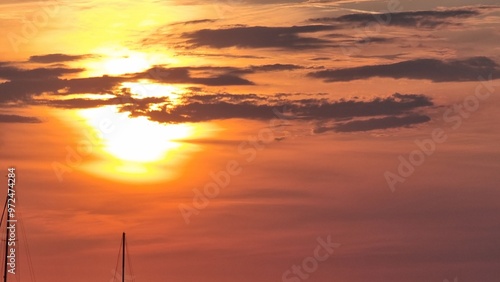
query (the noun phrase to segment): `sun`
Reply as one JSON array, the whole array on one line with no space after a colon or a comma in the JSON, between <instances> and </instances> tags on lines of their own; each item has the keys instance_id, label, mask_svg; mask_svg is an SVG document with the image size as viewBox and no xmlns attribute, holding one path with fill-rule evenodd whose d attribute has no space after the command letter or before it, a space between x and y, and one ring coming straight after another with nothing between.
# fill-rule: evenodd
<instances>
[{"instance_id":1,"label":"sun","mask_svg":"<svg viewBox=\"0 0 500 282\"><path fill-rule=\"evenodd\" d=\"M89 134L96 136L99 140L93 149L92 157L87 159L79 168L84 171L100 177L110 179L114 181L128 183L150 183L173 179L178 176L188 157L192 154L199 151L199 145L184 141L204 133L199 133L200 129L191 124L162 124L151 121L144 117L129 117L129 113L121 113L115 105L105 107L79 110L75 113L83 123L82 129Z\"/></svg>"},{"instance_id":2,"label":"sun","mask_svg":"<svg viewBox=\"0 0 500 282\"><path fill-rule=\"evenodd\" d=\"M151 68L152 64L148 59L146 55L141 53L135 52L128 52L122 53L120 52L116 54L105 55L105 58L101 58L97 61L91 61L86 64L88 75L93 76L104 76L102 75L117 76L127 74L136 73L145 71L150 68Z\"/></svg>"},{"instance_id":3,"label":"sun","mask_svg":"<svg viewBox=\"0 0 500 282\"><path fill-rule=\"evenodd\" d=\"M87 61L84 66L87 71L86 75L93 76L101 76L105 75L114 76L143 72L155 65L168 64L176 63L178 61L165 54L155 54L136 51L121 47L113 46L96 48L93 53L100 55L95 57L96 58Z\"/></svg>"},{"instance_id":4,"label":"sun","mask_svg":"<svg viewBox=\"0 0 500 282\"><path fill-rule=\"evenodd\" d=\"M89 109L83 110L79 113L94 130L99 130L98 135L102 137L102 149L105 153L122 161L145 163L154 162L163 159L168 151L179 148L182 144L179 140L189 137L193 134L193 130L189 125L183 124L165 125L150 121L145 117L140 117L130 118L127 113L121 113L114 107L102 107L104 108ZM100 129L104 121L108 125L106 130Z\"/></svg>"},{"instance_id":5,"label":"sun","mask_svg":"<svg viewBox=\"0 0 500 282\"><path fill-rule=\"evenodd\" d=\"M161 160L168 151L179 148L182 143L174 141L180 139L190 136L190 128L186 125L162 125L150 121L143 117L128 119L124 123L120 125L116 133L110 134L105 138L105 151L118 158L125 161L142 162L151 162Z\"/></svg>"},{"instance_id":6,"label":"sun","mask_svg":"<svg viewBox=\"0 0 500 282\"><path fill-rule=\"evenodd\" d=\"M140 72L146 70L152 66L148 61L143 55L139 54L134 54L128 56L111 58L103 61L103 71L110 75L120 75L130 73Z\"/></svg>"}]
</instances>

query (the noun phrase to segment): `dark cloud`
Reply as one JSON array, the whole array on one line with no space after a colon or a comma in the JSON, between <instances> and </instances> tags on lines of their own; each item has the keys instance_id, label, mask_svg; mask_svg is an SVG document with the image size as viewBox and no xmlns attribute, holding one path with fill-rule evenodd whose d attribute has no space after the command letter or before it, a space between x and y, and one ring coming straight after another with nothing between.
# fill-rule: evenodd
<instances>
[{"instance_id":1,"label":"dark cloud","mask_svg":"<svg viewBox=\"0 0 500 282\"><path fill-rule=\"evenodd\" d=\"M150 105L160 103L168 102L170 98L166 97L151 97L139 99L131 97L129 92L124 94L121 94L116 97L108 99L84 99L78 98L74 99L54 100L34 100L32 104L49 106L58 108L73 109L78 109L93 108L110 105L117 105L121 107L122 112L127 111L131 112L141 108L149 108Z\"/></svg>"},{"instance_id":2,"label":"dark cloud","mask_svg":"<svg viewBox=\"0 0 500 282\"><path fill-rule=\"evenodd\" d=\"M237 55L225 53L208 53L196 52L188 51L184 51L182 52L176 52L177 55L187 56L200 57L216 57L235 58L256 59L266 59L266 57L259 56L253 55Z\"/></svg>"},{"instance_id":3,"label":"dark cloud","mask_svg":"<svg viewBox=\"0 0 500 282\"><path fill-rule=\"evenodd\" d=\"M43 68L29 69L29 70L7 65L0 65L0 78L8 80L41 80L57 78L67 74L74 74L82 72L85 69L77 68L66 68L62 67L54 68Z\"/></svg>"},{"instance_id":4,"label":"dark cloud","mask_svg":"<svg viewBox=\"0 0 500 282\"><path fill-rule=\"evenodd\" d=\"M79 78L64 80L59 80L63 90L65 88L65 94L75 94L86 93L101 94L105 94L109 93L113 91L117 85L128 80L128 78L126 77L100 76L102 77L95 77Z\"/></svg>"},{"instance_id":5,"label":"dark cloud","mask_svg":"<svg viewBox=\"0 0 500 282\"><path fill-rule=\"evenodd\" d=\"M12 101L27 101L34 95L39 95L45 92L55 92L68 86L63 83L64 80L59 78L65 75L81 73L83 69L66 68L62 67L54 68L45 68L23 69L8 65L4 65L0 64L0 78L7 80L9 80L0 84L0 103Z\"/></svg>"},{"instance_id":6,"label":"dark cloud","mask_svg":"<svg viewBox=\"0 0 500 282\"><path fill-rule=\"evenodd\" d=\"M430 106L434 105L428 96L413 94L401 94L397 93L387 98L376 98L370 101L348 100L343 100L332 102L328 102L323 99L319 100L311 99L298 101L300 102L299 110L304 109L296 114L306 118L321 118L325 119L332 118L338 119L340 118L363 117L389 115L399 115L417 108Z\"/></svg>"},{"instance_id":7,"label":"dark cloud","mask_svg":"<svg viewBox=\"0 0 500 282\"><path fill-rule=\"evenodd\" d=\"M0 83L0 103L16 101L29 102L33 97L44 93L64 95L73 94L80 94L84 93L101 94L111 93L118 84L128 80L124 77L114 77L104 76L102 77L79 78L71 79L63 79L57 78L29 80L16 80Z\"/></svg>"},{"instance_id":8,"label":"dark cloud","mask_svg":"<svg viewBox=\"0 0 500 282\"><path fill-rule=\"evenodd\" d=\"M349 14L338 17L330 17L309 19L310 22L329 23L347 23L359 25L366 25L380 23L380 24L404 27L429 28L435 28L439 26L460 23L456 20L461 20L465 18L476 16L480 14L477 10L465 9L454 9L456 10L416 11L378 14L366 13L361 13Z\"/></svg>"},{"instance_id":9,"label":"dark cloud","mask_svg":"<svg viewBox=\"0 0 500 282\"><path fill-rule=\"evenodd\" d=\"M377 118L373 118L366 120L359 120L340 123L334 126L332 130L336 132L351 132L368 131L382 129L397 128L402 127L406 127L417 124L425 123L431 120L429 116L423 115L419 115L416 114L400 117L393 116L389 117Z\"/></svg>"},{"instance_id":10,"label":"dark cloud","mask_svg":"<svg viewBox=\"0 0 500 282\"><path fill-rule=\"evenodd\" d=\"M158 66L141 73L130 74L117 77L108 76L66 79L61 76L82 71L81 69L54 68L50 69L44 68L25 70L3 64L0 68L0 77L9 80L0 84L0 103L18 101L34 105L44 105L53 107L75 109L99 107L109 105L118 105L121 112L128 112L133 116L147 116L150 120L166 123L199 122L235 118L265 120L279 117L289 119L334 122L333 131L341 132L388 128L406 126L426 120L414 120L413 110L433 105L430 99L423 95L397 93L392 96L365 101L355 99L334 101L323 98L296 99L299 97L285 93L268 96L252 94L230 94L226 93L210 94L199 94L200 88L194 93L184 95L180 104L172 104L167 97L156 97L140 99L133 98L129 90L120 86L122 82L148 79L163 83L198 84L208 86L231 85L253 85L254 83L242 77L243 75L267 72L299 70L305 67L292 64L280 64L254 65L240 68L232 67L185 67L169 68ZM55 95L63 95L87 93L100 94L113 94L117 96L110 99L33 99L44 93ZM461 62L471 67L482 67L486 64L490 67L497 67L494 62L481 59L472 59ZM13 119L11 116L9 122L36 122L36 119ZM285 108L284 113L277 112L276 108ZM355 120L370 118L362 121ZM154 104L155 110L151 109Z\"/></svg>"},{"instance_id":11,"label":"dark cloud","mask_svg":"<svg viewBox=\"0 0 500 282\"><path fill-rule=\"evenodd\" d=\"M254 83L246 79L237 76L229 75L221 75L216 77L202 78L193 78L190 83L207 85L208 86L218 86L239 85L254 85Z\"/></svg>"},{"instance_id":12,"label":"dark cloud","mask_svg":"<svg viewBox=\"0 0 500 282\"><path fill-rule=\"evenodd\" d=\"M135 78L140 79L151 79L159 82L166 83L199 84L209 86L240 85L254 85L254 83L246 79L240 77L239 75L252 74L260 72L283 71L288 71L300 69L304 68L301 66L290 64L269 64L267 65L262 65L250 66L245 68L225 67L215 67L211 66L197 67L187 67L167 68L159 66L150 69L142 73L135 74Z\"/></svg>"},{"instance_id":13,"label":"dark cloud","mask_svg":"<svg viewBox=\"0 0 500 282\"><path fill-rule=\"evenodd\" d=\"M8 115L0 114L0 123L41 123L41 120L35 117L29 117L17 115Z\"/></svg>"},{"instance_id":14,"label":"dark cloud","mask_svg":"<svg viewBox=\"0 0 500 282\"><path fill-rule=\"evenodd\" d=\"M46 79L48 80L26 81L23 80L19 81L11 81L0 83L0 103L14 102L21 101L25 102L31 100L32 96L39 95L45 92L56 92L60 89L58 79Z\"/></svg>"},{"instance_id":15,"label":"dark cloud","mask_svg":"<svg viewBox=\"0 0 500 282\"><path fill-rule=\"evenodd\" d=\"M303 67L291 64L280 64L258 65L241 68L229 67L180 67L174 68L154 67L144 72L119 76L90 77L66 79L60 77L69 74L75 74L83 71L83 69L61 68L48 68L22 69L0 62L0 78L8 80L0 84L0 103L19 101L27 102L36 96L46 93L57 95L80 94L84 93L103 94L116 92L121 83L128 81L135 81L139 79L150 79L161 83L180 84L195 84L209 86L248 85L254 85L253 81L240 77L243 75L261 72L282 71L288 71L302 69ZM92 104L91 100L85 103ZM84 101L77 101L83 104Z\"/></svg>"},{"instance_id":16,"label":"dark cloud","mask_svg":"<svg viewBox=\"0 0 500 282\"><path fill-rule=\"evenodd\" d=\"M207 104L195 102L179 106L172 110L168 111L150 111L146 114L151 120L168 123L197 122L225 119L239 118L248 119L270 119L273 117L272 106L267 105L237 104L222 102Z\"/></svg>"},{"instance_id":17,"label":"dark cloud","mask_svg":"<svg viewBox=\"0 0 500 282\"><path fill-rule=\"evenodd\" d=\"M286 71L290 71L295 70L304 69L304 67L299 65L291 64L283 64L275 63L277 64L256 65L252 65L248 67L241 68L227 67L204 67L192 68L195 70L202 70L215 71L222 70L232 74L253 74L263 72Z\"/></svg>"},{"instance_id":18,"label":"dark cloud","mask_svg":"<svg viewBox=\"0 0 500 282\"><path fill-rule=\"evenodd\" d=\"M203 68L193 68L185 67L171 68L155 67L143 73L136 74L135 79L151 79L159 82L166 83L197 84L209 86L236 85L253 85L254 83L238 76L226 73L204 77L192 77L192 70L230 70L231 68L226 69L224 68L213 68L209 67Z\"/></svg>"},{"instance_id":19,"label":"dark cloud","mask_svg":"<svg viewBox=\"0 0 500 282\"><path fill-rule=\"evenodd\" d=\"M249 4L286 4L301 3L308 2L308 0L248 0L242 1L244 0L239 0L240 3ZM225 2L230 2L228 1L227 1Z\"/></svg>"},{"instance_id":20,"label":"dark cloud","mask_svg":"<svg viewBox=\"0 0 500 282\"><path fill-rule=\"evenodd\" d=\"M118 105L123 102L118 98L106 99L76 99L54 100L38 100L32 101L32 104L39 105L44 105L53 107L57 108L74 109L79 109L94 108L109 105Z\"/></svg>"},{"instance_id":21,"label":"dark cloud","mask_svg":"<svg viewBox=\"0 0 500 282\"><path fill-rule=\"evenodd\" d=\"M56 63L76 61L84 59L91 57L91 55L70 55L58 53L56 54L38 55L32 56L29 58L29 62L38 63L43 63L47 64Z\"/></svg>"},{"instance_id":22,"label":"dark cloud","mask_svg":"<svg viewBox=\"0 0 500 282\"><path fill-rule=\"evenodd\" d=\"M289 71L294 70L303 69L304 67L298 65L290 64L267 64L269 65L250 66L248 69L254 73L257 72L261 72L280 71Z\"/></svg>"},{"instance_id":23,"label":"dark cloud","mask_svg":"<svg viewBox=\"0 0 500 282\"><path fill-rule=\"evenodd\" d=\"M408 53L398 53L396 54L378 55L362 55L358 54L356 55L352 55L353 57L360 58L370 58L368 59L374 58L378 58L386 60L395 60L404 56L408 55Z\"/></svg>"},{"instance_id":24,"label":"dark cloud","mask_svg":"<svg viewBox=\"0 0 500 282\"><path fill-rule=\"evenodd\" d=\"M304 3L309 1L307 0L208 0L203 3L212 4L217 8L221 10L226 10L235 9L239 5L250 5L257 4L261 5L272 4L287 4ZM199 5L200 1L186 0L179 0L175 3L186 5Z\"/></svg>"},{"instance_id":25,"label":"dark cloud","mask_svg":"<svg viewBox=\"0 0 500 282\"><path fill-rule=\"evenodd\" d=\"M365 37L361 39L357 39L354 43L356 44L360 44L377 43L385 43L392 42L395 40L391 38L379 37Z\"/></svg>"},{"instance_id":26,"label":"dark cloud","mask_svg":"<svg viewBox=\"0 0 500 282\"><path fill-rule=\"evenodd\" d=\"M184 67L170 68L158 66L144 72L115 77L108 76L66 79L59 77L65 74L82 71L62 68L25 70L4 65L0 66L2 77L11 79L0 84L0 102L22 101L28 104L72 109L91 108L117 104L121 112L128 112L133 116L146 116L151 120L166 123L201 122L214 120L238 118L245 119L266 120L278 118L334 123L330 128L317 128L316 132L329 130L341 132L363 131L407 126L428 121L424 116L415 114L414 110L434 105L428 96L413 94L395 94L389 97L375 99L366 101L357 99L333 101L317 96L305 99L285 93L267 96L252 94L230 94L226 93L202 94L198 91L183 96L181 104L172 104L167 97L156 97L140 99L133 98L129 90L120 86L121 82L148 79L163 83L199 84L208 86L229 85L253 85L253 82L241 77L248 74L305 69L301 66L292 64L269 64L267 65L254 65L240 68L232 67ZM50 99L42 100L33 98L43 93L55 95L64 95L86 93L103 94L107 93L117 95L113 99ZM476 58L461 62L471 67L497 67L494 62ZM277 109L285 109L281 114Z\"/></svg>"},{"instance_id":27,"label":"dark cloud","mask_svg":"<svg viewBox=\"0 0 500 282\"><path fill-rule=\"evenodd\" d=\"M257 103L263 101L267 101L268 99L267 97L261 96L254 94L238 94L220 93L218 94L202 94L204 95L198 94L190 95L186 100L186 102L191 103L195 102L208 103L216 103L220 102L235 103Z\"/></svg>"},{"instance_id":28,"label":"dark cloud","mask_svg":"<svg viewBox=\"0 0 500 282\"><path fill-rule=\"evenodd\" d=\"M0 78L8 80L0 84L0 103L16 101L30 101L32 97L47 93L57 95L80 94L84 93L101 94L111 93L115 92L121 83L128 81L135 81L139 79L149 79L164 83L197 84L208 86L247 85L253 85L254 83L246 79L239 77L239 75L254 73L260 71L273 71L298 69L300 66L279 64L273 65L252 66L247 68L211 67L201 67L193 68L187 67L171 68L155 67L142 73L117 76L88 77L67 79L61 78L63 75L80 73L84 69L58 68L49 68L21 69L4 63L0 65ZM199 73L196 76L192 73Z\"/></svg>"},{"instance_id":29,"label":"dark cloud","mask_svg":"<svg viewBox=\"0 0 500 282\"><path fill-rule=\"evenodd\" d=\"M177 22L169 25L172 25L170 26L183 25L202 24L208 23L212 23L218 21L215 19L201 19L199 20L193 20L189 21Z\"/></svg>"},{"instance_id":30,"label":"dark cloud","mask_svg":"<svg viewBox=\"0 0 500 282\"><path fill-rule=\"evenodd\" d=\"M146 115L152 120L167 123L199 122L222 119L241 118L262 120L278 118L276 109L286 109L286 114L279 114L288 119L305 120L341 120L364 117L410 115L416 109L433 105L432 101L427 96L412 94L401 94L397 93L389 97L379 98L368 101L350 100L330 101L323 99L283 100L283 98L258 96L253 94L240 95L222 94L185 96L182 104L160 110L137 109L133 115ZM382 121L387 127L395 127L397 123L392 124L393 120L387 119ZM361 128L361 125L354 124L350 125L339 125L338 130L351 126ZM409 119L402 119L399 124L408 124ZM371 126L380 126L375 119Z\"/></svg>"},{"instance_id":31,"label":"dark cloud","mask_svg":"<svg viewBox=\"0 0 500 282\"><path fill-rule=\"evenodd\" d=\"M306 26L278 27L266 27L262 26L246 27L235 27L223 29L205 29L192 32L184 33L183 36L187 40L187 44L193 47L200 47L205 46L215 48L237 47L242 48L271 48L294 49L312 49L321 48L327 46L331 42L323 39L301 36L305 33L315 33L325 31L330 31L336 28L328 25L308 25Z\"/></svg>"},{"instance_id":32,"label":"dark cloud","mask_svg":"<svg viewBox=\"0 0 500 282\"><path fill-rule=\"evenodd\" d=\"M486 57L475 57L467 59L443 61L436 59L419 59L400 62L392 64L364 66L332 70L326 70L310 73L307 76L323 79L327 82L349 81L377 77L388 77L398 79L404 78L411 79L421 79L430 80L435 82L468 81L477 81L480 76L485 77L492 76L496 78L500 75L500 70L496 62Z\"/></svg>"},{"instance_id":33,"label":"dark cloud","mask_svg":"<svg viewBox=\"0 0 500 282\"><path fill-rule=\"evenodd\" d=\"M222 72L228 74L235 75L239 75L252 74L266 72L287 71L291 71L295 70L304 69L304 67L299 65L291 64L282 64L276 63L278 64L257 65L253 65L248 67L243 68L227 67L200 67L192 68L192 70L197 70L213 72Z\"/></svg>"},{"instance_id":34,"label":"dark cloud","mask_svg":"<svg viewBox=\"0 0 500 282\"><path fill-rule=\"evenodd\" d=\"M325 57L318 57L314 58L309 59L313 61L318 61L331 60L331 58Z\"/></svg>"}]
</instances>

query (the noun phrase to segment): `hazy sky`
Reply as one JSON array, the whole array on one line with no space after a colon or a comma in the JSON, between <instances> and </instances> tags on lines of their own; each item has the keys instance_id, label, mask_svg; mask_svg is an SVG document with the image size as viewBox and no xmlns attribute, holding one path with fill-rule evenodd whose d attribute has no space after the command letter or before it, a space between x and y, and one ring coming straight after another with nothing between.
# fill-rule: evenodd
<instances>
[{"instance_id":1,"label":"hazy sky","mask_svg":"<svg viewBox=\"0 0 500 282\"><path fill-rule=\"evenodd\" d=\"M113 281L122 232L126 232L132 271L125 281L239 281L439 282L446 281L497 282L500 275L499 173L500 165L499 97L500 73L500 8L495 1L297 1L230 0L226 1L110 1L1 1L0 6L0 170L15 166L17 196L37 280L54 282ZM22 240L18 249L21 280L29 280Z\"/></svg>"}]
</instances>

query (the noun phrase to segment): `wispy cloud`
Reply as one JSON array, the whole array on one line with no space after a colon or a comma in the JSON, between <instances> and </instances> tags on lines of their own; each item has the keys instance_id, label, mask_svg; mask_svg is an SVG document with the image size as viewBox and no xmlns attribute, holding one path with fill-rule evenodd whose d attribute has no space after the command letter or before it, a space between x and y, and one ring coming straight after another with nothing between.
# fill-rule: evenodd
<instances>
[{"instance_id":1,"label":"wispy cloud","mask_svg":"<svg viewBox=\"0 0 500 282\"><path fill-rule=\"evenodd\" d=\"M35 117L31 117L16 115L8 115L0 114L0 123L41 123L41 120Z\"/></svg>"},{"instance_id":2,"label":"wispy cloud","mask_svg":"<svg viewBox=\"0 0 500 282\"><path fill-rule=\"evenodd\" d=\"M196 77L192 75L192 71L198 68L182 67L172 68L156 67L142 73L136 74L135 78L139 79L143 78L157 80L155 81L166 83L181 83L200 84L210 86L233 85L253 85L254 83L248 80L232 74L227 73L210 75L202 77ZM214 70L219 71L224 69L218 68L211 68L209 67L204 70Z\"/></svg>"},{"instance_id":3,"label":"wispy cloud","mask_svg":"<svg viewBox=\"0 0 500 282\"><path fill-rule=\"evenodd\" d=\"M50 64L51 63L58 63L76 61L89 58L93 56L91 55L70 55L58 53L55 54L37 55L29 57L29 62L38 63Z\"/></svg>"},{"instance_id":4,"label":"wispy cloud","mask_svg":"<svg viewBox=\"0 0 500 282\"><path fill-rule=\"evenodd\" d=\"M330 121L335 124L326 131L331 130L339 132L364 131L408 126L414 124L427 122L431 119L425 115L414 114L414 110L434 105L429 97L422 95L397 93L389 97L375 99L366 101L358 100L352 100L330 101L316 98L296 100L286 100L281 96L261 96L253 94L240 95L234 94L192 95L184 96L182 104L160 110L151 110L146 107L135 107L132 116L146 116L154 121L166 123L201 122L236 118L245 119L266 120L276 118L275 109L280 108L287 109L288 119L316 121ZM367 120L353 120L345 122L347 120L367 117L378 117Z\"/></svg>"},{"instance_id":5,"label":"wispy cloud","mask_svg":"<svg viewBox=\"0 0 500 282\"><path fill-rule=\"evenodd\" d=\"M459 24L461 19L467 18L479 15L481 13L474 9L454 9L452 10L416 11L389 13L359 13L349 14L338 17L327 17L310 19L309 21L319 23L346 23L358 25L366 25L372 23L381 23L387 25L411 28L435 28L442 25Z\"/></svg>"},{"instance_id":6,"label":"wispy cloud","mask_svg":"<svg viewBox=\"0 0 500 282\"><path fill-rule=\"evenodd\" d=\"M55 78L60 77L67 74L74 74L79 73L84 70L80 68L43 68L27 69L23 69L5 64L3 65L0 64L0 78L8 80L36 80L51 79Z\"/></svg>"},{"instance_id":7,"label":"wispy cloud","mask_svg":"<svg viewBox=\"0 0 500 282\"><path fill-rule=\"evenodd\" d=\"M327 40L312 37L308 37L301 35L307 33L314 33L334 30L335 27L327 25L308 25L304 26L278 27L255 26L251 27L238 27L215 29L206 29L185 33L181 36L186 39L186 43L192 48L205 46L215 48L239 47L240 48L270 48L293 49L315 49L324 47L331 42Z\"/></svg>"},{"instance_id":8,"label":"wispy cloud","mask_svg":"<svg viewBox=\"0 0 500 282\"><path fill-rule=\"evenodd\" d=\"M498 64L490 58L484 57L471 57L473 58L449 60L445 61L436 59L420 59L398 62L398 63L379 65L372 65L349 68L331 69L314 72L307 74L311 77L323 79L327 82L349 81L372 78L373 77L386 77L398 79L404 78L430 80L435 82L464 81L477 81L479 76L488 77L491 75L495 78L499 78L500 72Z\"/></svg>"},{"instance_id":9,"label":"wispy cloud","mask_svg":"<svg viewBox=\"0 0 500 282\"><path fill-rule=\"evenodd\" d=\"M334 126L331 130L338 132L349 132L368 131L382 129L397 128L402 127L406 127L417 124L429 122L431 118L425 115L420 115L414 114L400 117L394 116L379 118L373 118L366 120L348 121L350 122L340 123Z\"/></svg>"}]
</instances>

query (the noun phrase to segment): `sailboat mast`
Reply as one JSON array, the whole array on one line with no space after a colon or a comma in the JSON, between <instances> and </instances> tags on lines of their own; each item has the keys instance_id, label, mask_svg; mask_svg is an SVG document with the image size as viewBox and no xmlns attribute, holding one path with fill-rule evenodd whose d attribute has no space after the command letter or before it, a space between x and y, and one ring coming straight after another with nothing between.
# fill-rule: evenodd
<instances>
[{"instance_id":1,"label":"sailboat mast","mask_svg":"<svg viewBox=\"0 0 500 282\"><path fill-rule=\"evenodd\" d=\"M123 232L122 237L122 282L125 282L125 232Z\"/></svg>"},{"instance_id":2,"label":"sailboat mast","mask_svg":"<svg viewBox=\"0 0 500 282\"><path fill-rule=\"evenodd\" d=\"M3 273L4 280L2 281L7 282L7 272L8 254L8 249L9 229L8 229L10 218L11 220L10 214L7 209L7 207L8 199L4 208L5 209L3 210L7 212L6 219L6 225L5 248L5 254L4 275Z\"/></svg>"}]
</instances>

